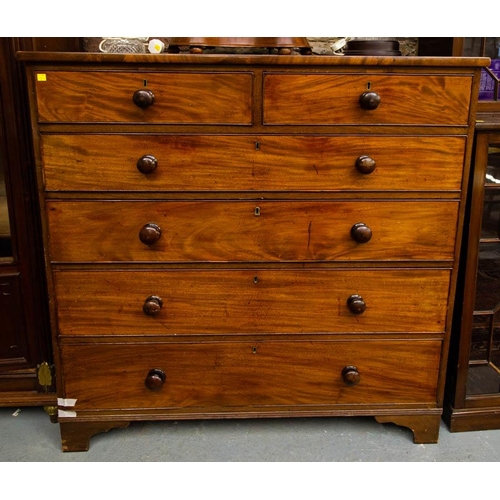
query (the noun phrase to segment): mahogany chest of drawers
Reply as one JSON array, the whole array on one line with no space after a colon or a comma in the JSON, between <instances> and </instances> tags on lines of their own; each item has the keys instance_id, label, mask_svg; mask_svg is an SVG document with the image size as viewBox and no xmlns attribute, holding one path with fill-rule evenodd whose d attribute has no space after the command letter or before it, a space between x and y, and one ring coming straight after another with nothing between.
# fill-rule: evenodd
<instances>
[{"instance_id":1,"label":"mahogany chest of drawers","mask_svg":"<svg viewBox=\"0 0 500 500\"><path fill-rule=\"evenodd\" d=\"M437 442L453 299L480 67L488 62L483 59L228 55L119 55L20 53L27 66L56 360L59 413L63 450L87 450L91 435L138 420L363 415L411 428L416 442Z\"/></svg>"}]
</instances>

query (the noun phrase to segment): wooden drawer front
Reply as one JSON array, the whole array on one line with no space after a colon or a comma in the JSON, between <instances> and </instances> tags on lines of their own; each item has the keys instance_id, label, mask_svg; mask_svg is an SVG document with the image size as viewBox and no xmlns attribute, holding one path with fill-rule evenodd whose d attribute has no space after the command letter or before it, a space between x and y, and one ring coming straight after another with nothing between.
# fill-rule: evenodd
<instances>
[{"instance_id":1,"label":"wooden drawer front","mask_svg":"<svg viewBox=\"0 0 500 500\"><path fill-rule=\"evenodd\" d=\"M449 260L453 258L458 205L456 201L367 201L350 202L326 201L319 202L303 201L191 201L171 202L149 201L48 201L51 259L60 262L80 262L142 261L155 262L214 261L251 261L412 260ZM141 241L145 231L152 232L157 241L146 244ZM355 240L371 233L371 239L364 244Z\"/></svg>"},{"instance_id":2,"label":"wooden drawer front","mask_svg":"<svg viewBox=\"0 0 500 500\"><path fill-rule=\"evenodd\" d=\"M252 121L252 96L253 74L249 72L217 73L183 73L179 72L163 73L85 71L49 71L44 73L36 72L35 76L36 84L38 117L39 122L106 122L192 124L223 124L250 125ZM133 101L134 92L147 90L154 93L154 103L145 109L138 107Z\"/></svg>"},{"instance_id":3,"label":"wooden drawer front","mask_svg":"<svg viewBox=\"0 0 500 500\"><path fill-rule=\"evenodd\" d=\"M320 191L352 190L356 191L371 190L425 190L461 190L465 137L421 136L410 137L376 136L250 136L96 135L42 135L45 188L50 191L253 191L315 190ZM375 170L371 173L363 173L356 168L356 161L367 156L375 162ZM140 173L138 163L143 170L154 168L153 173Z\"/></svg>"},{"instance_id":4,"label":"wooden drawer front","mask_svg":"<svg viewBox=\"0 0 500 500\"><path fill-rule=\"evenodd\" d=\"M264 76L264 123L271 125L285 124L308 125L361 124L401 124L464 125L468 123L472 77L462 76L429 75L331 74L275 74L269 73ZM360 104L360 96L369 90L380 95L380 104L377 109L369 110L363 109Z\"/></svg>"},{"instance_id":5,"label":"wooden drawer front","mask_svg":"<svg viewBox=\"0 0 500 500\"><path fill-rule=\"evenodd\" d=\"M60 335L144 335L218 333L411 332L444 332L450 273L446 270L417 269L413 270L260 270L198 270L119 271L54 271L54 278L57 297L57 312ZM361 314L353 314L348 306L348 299L359 294L367 309ZM162 308L157 308L150 297L160 297ZM144 313L143 306L158 311L154 316Z\"/></svg>"},{"instance_id":6,"label":"wooden drawer front","mask_svg":"<svg viewBox=\"0 0 500 500\"><path fill-rule=\"evenodd\" d=\"M411 403L436 405L436 390L441 348L441 341L365 341L275 341L149 344L145 345L125 344L63 345L62 350L65 395L76 400L75 411L83 410L125 408L153 408L175 409L218 408L257 411L259 407L295 405L388 404ZM145 381L151 369L161 369L166 376L163 386L153 391L146 387ZM357 385L349 386L344 383L341 372L348 366L356 367L360 377Z\"/></svg>"}]
</instances>

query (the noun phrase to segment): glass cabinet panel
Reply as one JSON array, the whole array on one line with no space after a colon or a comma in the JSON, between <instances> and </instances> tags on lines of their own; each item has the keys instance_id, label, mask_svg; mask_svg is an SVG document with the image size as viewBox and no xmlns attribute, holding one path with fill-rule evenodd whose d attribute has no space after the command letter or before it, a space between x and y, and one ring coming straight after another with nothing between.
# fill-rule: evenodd
<instances>
[{"instance_id":1,"label":"glass cabinet panel","mask_svg":"<svg viewBox=\"0 0 500 500\"><path fill-rule=\"evenodd\" d=\"M500 41L500 37L488 37L484 38L476 37L464 37L463 52L463 56L472 57L478 57L485 56L494 59L499 58Z\"/></svg>"},{"instance_id":2,"label":"glass cabinet panel","mask_svg":"<svg viewBox=\"0 0 500 500\"><path fill-rule=\"evenodd\" d=\"M469 57L487 57L491 58L491 63L489 67L482 70L479 93L479 101L485 103L488 108L488 103L494 103L498 104L499 100L500 66L500 37L487 37L483 38L477 37L467 37L461 39L461 55Z\"/></svg>"},{"instance_id":3,"label":"glass cabinet panel","mask_svg":"<svg viewBox=\"0 0 500 500\"><path fill-rule=\"evenodd\" d=\"M0 155L0 262L12 260L12 252L11 235L9 219L9 213L7 199L7 193L3 163Z\"/></svg>"},{"instance_id":4,"label":"glass cabinet panel","mask_svg":"<svg viewBox=\"0 0 500 500\"><path fill-rule=\"evenodd\" d=\"M483 208L477 267L475 300L472 324L469 373L467 383L467 394L472 395L500 393L500 141L491 143L488 147L488 160L486 168Z\"/></svg>"}]
</instances>

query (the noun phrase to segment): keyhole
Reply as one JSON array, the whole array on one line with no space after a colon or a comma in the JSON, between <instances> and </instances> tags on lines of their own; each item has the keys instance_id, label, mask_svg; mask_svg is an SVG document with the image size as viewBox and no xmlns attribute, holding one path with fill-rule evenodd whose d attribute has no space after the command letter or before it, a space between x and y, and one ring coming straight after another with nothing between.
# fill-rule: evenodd
<instances>
[{"instance_id":1,"label":"keyhole","mask_svg":"<svg viewBox=\"0 0 500 500\"><path fill-rule=\"evenodd\" d=\"M371 88L371 82L368 82L367 85L367 90L370 90Z\"/></svg>"},{"instance_id":2,"label":"keyhole","mask_svg":"<svg viewBox=\"0 0 500 500\"><path fill-rule=\"evenodd\" d=\"M257 353L257 347L253 347L252 349L252 353L255 354Z\"/></svg>"},{"instance_id":3,"label":"keyhole","mask_svg":"<svg viewBox=\"0 0 500 500\"><path fill-rule=\"evenodd\" d=\"M143 86L146 87L147 87L148 83L148 81L149 80L145 79L143 81Z\"/></svg>"},{"instance_id":4,"label":"keyhole","mask_svg":"<svg viewBox=\"0 0 500 500\"><path fill-rule=\"evenodd\" d=\"M257 284L259 281L258 275L257 277L256 275L253 279L254 284Z\"/></svg>"},{"instance_id":5,"label":"keyhole","mask_svg":"<svg viewBox=\"0 0 500 500\"><path fill-rule=\"evenodd\" d=\"M261 214L261 208L259 207L255 207L254 211L254 215L256 216L260 216Z\"/></svg>"}]
</instances>

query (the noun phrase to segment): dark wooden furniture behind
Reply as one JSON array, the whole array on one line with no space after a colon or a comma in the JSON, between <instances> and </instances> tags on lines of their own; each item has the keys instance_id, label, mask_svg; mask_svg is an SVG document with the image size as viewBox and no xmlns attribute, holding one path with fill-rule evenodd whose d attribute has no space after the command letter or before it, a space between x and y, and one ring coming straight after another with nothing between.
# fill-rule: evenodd
<instances>
[{"instance_id":1,"label":"dark wooden furniture behind","mask_svg":"<svg viewBox=\"0 0 500 500\"><path fill-rule=\"evenodd\" d=\"M494 91L491 97L479 101L475 137L475 150L472 165L466 214L463 244L452 333L445 397L444 419L451 432L500 428L500 321L499 317L500 301L500 236L499 231L500 169L500 100L495 100ZM427 38L419 40L420 54L466 56L485 56L498 60L500 38ZM498 75L483 73L482 78L491 88L495 81L498 89Z\"/></svg>"},{"instance_id":2,"label":"dark wooden furniture behind","mask_svg":"<svg viewBox=\"0 0 500 500\"><path fill-rule=\"evenodd\" d=\"M56 411L55 381L53 371L50 330L43 265L43 250L34 164L29 123L29 113L24 72L15 58L17 50L42 46L33 38L0 38L0 406L45 406L49 414ZM55 45L61 46L61 40L48 39Z\"/></svg>"},{"instance_id":3,"label":"dark wooden furniture behind","mask_svg":"<svg viewBox=\"0 0 500 500\"><path fill-rule=\"evenodd\" d=\"M234 55L146 55L54 54L19 53L27 66L58 384L59 420L64 451L87 450L91 435L135 420L362 415L412 428L415 442L437 442L441 419L447 355L480 69L487 59Z\"/></svg>"},{"instance_id":4,"label":"dark wooden furniture behind","mask_svg":"<svg viewBox=\"0 0 500 500\"><path fill-rule=\"evenodd\" d=\"M444 419L452 432L500 428L500 196L500 115L478 115L473 175L468 206L466 231L467 236L464 240L459 288L454 324L447 385Z\"/></svg>"}]
</instances>

